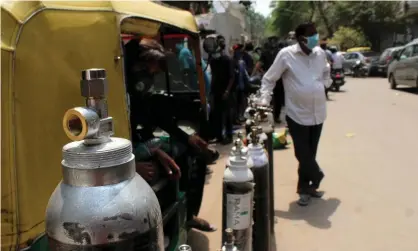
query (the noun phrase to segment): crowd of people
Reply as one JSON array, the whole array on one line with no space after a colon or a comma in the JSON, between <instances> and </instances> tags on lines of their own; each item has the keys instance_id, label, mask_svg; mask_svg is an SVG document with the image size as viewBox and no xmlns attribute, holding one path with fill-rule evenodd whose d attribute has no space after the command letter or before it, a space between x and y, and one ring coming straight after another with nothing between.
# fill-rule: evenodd
<instances>
[{"instance_id":1,"label":"crowd of people","mask_svg":"<svg viewBox=\"0 0 418 251\"><path fill-rule=\"evenodd\" d=\"M233 124L240 124L244 122L243 116L249 91L250 78L255 76L262 77L260 91L259 104L268 106L274 104L276 121L280 121L280 111L286 104L286 122L294 142L295 155L299 163L297 192L300 196L298 203L303 206L308 205L311 197L320 197L324 194L317 190L324 175L316 160L316 155L323 124L326 117L326 101L324 93L324 83L329 81L330 69L325 51L320 48L318 34L313 24L302 24L295 31L296 44L281 42L275 37L271 37L262 48L255 48L251 42L233 45L230 56L225 53L225 38L219 34L217 38L220 50L212 54L207 62L210 66L210 76L205 72L205 79L209 92L211 109L210 121L214 139L224 144L232 143ZM165 50L155 39L133 39L124 46L125 58L126 82L130 105L130 115L132 140L135 150L137 172L150 183L158 172L158 166L162 166L171 179L181 179L181 174L189 172L186 157L195 156L198 168L192 182L185 188L190 194L188 198L188 226L204 231L216 231L215 227L205 220L197 217L204 188L207 165L218 158L219 154L208 147L208 143L196 134L190 135L186 133L176 125L174 116L165 110L153 99L152 88L154 84L153 77L156 73L163 71L167 60ZM154 130L158 127L167 132L175 143L168 145L152 143L155 138ZM190 59L191 54L179 46L178 50L180 59ZM188 71L193 70L190 60Z\"/></svg>"},{"instance_id":2,"label":"crowd of people","mask_svg":"<svg viewBox=\"0 0 418 251\"><path fill-rule=\"evenodd\" d=\"M248 42L243 44L237 43L230 48L230 55L227 55L225 48L225 40L223 36L219 34L218 39L218 43L221 47L219 52L211 56L208 61L210 65L212 81L210 87L211 124L213 125L214 131L213 136L215 141L224 144L228 144L232 142L232 132L234 124L240 126L245 121L244 114L247 103L247 98L250 93L251 80L255 78L261 79L264 74L270 67L279 51L289 44L285 41L281 41L276 37L270 37L262 47L254 47L253 42ZM280 116L282 108L284 105L284 92L283 85L279 79L277 86L274 89L274 115L276 122L280 123Z\"/></svg>"}]
</instances>

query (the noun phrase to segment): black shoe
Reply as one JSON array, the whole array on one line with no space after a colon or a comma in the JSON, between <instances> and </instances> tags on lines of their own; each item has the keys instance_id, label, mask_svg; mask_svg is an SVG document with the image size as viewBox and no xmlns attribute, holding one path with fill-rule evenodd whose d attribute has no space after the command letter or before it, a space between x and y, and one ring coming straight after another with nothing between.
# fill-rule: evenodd
<instances>
[{"instance_id":1,"label":"black shoe","mask_svg":"<svg viewBox=\"0 0 418 251\"><path fill-rule=\"evenodd\" d=\"M298 205L301 206L307 206L309 205L311 200L311 196L308 194L299 194L299 200L297 202Z\"/></svg>"},{"instance_id":2,"label":"black shoe","mask_svg":"<svg viewBox=\"0 0 418 251\"><path fill-rule=\"evenodd\" d=\"M325 193L324 191L319 191L315 189L312 189L309 193L310 196L314 198L322 198Z\"/></svg>"}]
</instances>

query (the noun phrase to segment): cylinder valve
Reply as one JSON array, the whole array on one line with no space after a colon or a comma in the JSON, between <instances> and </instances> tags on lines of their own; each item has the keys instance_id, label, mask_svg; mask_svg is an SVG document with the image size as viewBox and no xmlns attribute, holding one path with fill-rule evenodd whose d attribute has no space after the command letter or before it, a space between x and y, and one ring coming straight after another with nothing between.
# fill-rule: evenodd
<instances>
[{"instance_id":1,"label":"cylinder valve","mask_svg":"<svg viewBox=\"0 0 418 251\"><path fill-rule=\"evenodd\" d=\"M94 143L99 143L107 140L111 136L113 135L113 118L108 116L108 106L107 101L108 85L106 77L106 71L103 69L88 69L82 71L80 84L81 90L81 94L85 99L86 107L76 107L68 110L65 114L63 120L64 131L71 140L76 141L85 140L85 144Z\"/></svg>"}]
</instances>

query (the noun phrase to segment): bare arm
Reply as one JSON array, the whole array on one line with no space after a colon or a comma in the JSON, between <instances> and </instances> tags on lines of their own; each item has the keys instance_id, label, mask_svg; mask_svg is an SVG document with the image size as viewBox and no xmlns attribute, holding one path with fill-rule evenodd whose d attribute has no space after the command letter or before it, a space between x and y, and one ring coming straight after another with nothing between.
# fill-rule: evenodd
<instances>
[{"instance_id":1,"label":"bare arm","mask_svg":"<svg viewBox=\"0 0 418 251\"><path fill-rule=\"evenodd\" d=\"M256 64L252 73L251 76L253 76L258 72L264 73L263 72L263 71L261 67L262 67L262 62L260 61L259 60Z\"/></svg>"}]
</instances>

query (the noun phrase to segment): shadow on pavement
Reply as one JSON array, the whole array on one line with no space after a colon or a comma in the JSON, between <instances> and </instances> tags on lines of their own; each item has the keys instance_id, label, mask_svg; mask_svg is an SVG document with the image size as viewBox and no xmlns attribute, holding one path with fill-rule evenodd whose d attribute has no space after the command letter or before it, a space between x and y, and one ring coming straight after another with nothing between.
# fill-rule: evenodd
<instances>
[{"instance_id":1,"label":"shadow on pavement","mask_svg":"<svg viewBox=\"0 0 418 251\"><path fill-rule=\"evenodd\" d=\"M191 246L192 250L207 251L209 251L209 240L203 233L192 229L192 230L189 231L188 236L188 244Z\"/></svg>"},{"instance_id":2,"label":"shadow on pavement","mask_svg":"<svg viewBox=\"0 0 418 251\"><path fill-rule=\"evenodd\" d=\"M398 91L414 94L418 94L418 88L414 87L399 87L395 90Z\"/></svg>"},{"instance_id":3,"label":"shadow on pavement","mask_svg":"<svg viewBox=\"0 0 418 251\"><path fill-rule=\"evenodd\" d=\"M289 204L289 208L288 211L284 211L276 210L274 215L280 218L292 220L305 220L309 224L314 227L322 229L327 229L331 227L331 222L329 219L337 209L341 202L338 198L330 198L328 199L313 199L310 205L306 207L302 207L298 205L295 201Z\"/></svg>"}]
</instances>

